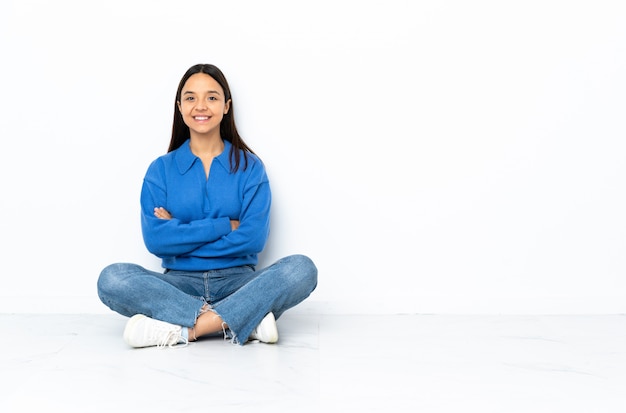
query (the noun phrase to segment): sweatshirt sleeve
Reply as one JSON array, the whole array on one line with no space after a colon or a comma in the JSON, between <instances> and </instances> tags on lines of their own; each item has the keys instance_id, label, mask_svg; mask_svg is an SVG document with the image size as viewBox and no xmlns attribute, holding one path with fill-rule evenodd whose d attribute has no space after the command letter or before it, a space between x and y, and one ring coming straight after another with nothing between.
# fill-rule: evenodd
<instances>
[{"instance_id":1,"label":"sweatshirt sleeve","mask_svg":"<svg viewBox=\"0 0 626 413\"><path fill-rule=\"evenodd\" d=\"M231 232L230 218L226 217L200 219L188 222L183 222L175 217L168 220L158 218L154 216L154 207L166 205L166 195L164 173L163 168L156 162L150 166L143 183L140 200L141 206L141 219L142 233L146 247L150 252L160 258L164 258L184 255L207 243L215 241Z\"/></svg>"}]
</instances>

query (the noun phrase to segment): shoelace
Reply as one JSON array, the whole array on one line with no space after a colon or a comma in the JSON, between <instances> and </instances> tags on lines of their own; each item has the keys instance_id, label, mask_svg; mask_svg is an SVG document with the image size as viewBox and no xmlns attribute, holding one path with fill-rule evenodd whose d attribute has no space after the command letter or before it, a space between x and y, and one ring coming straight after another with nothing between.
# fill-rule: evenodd
<instances>
[{"instance_id":1,"label":"shoelace","mask_svg":"<svg viewBox=\"0 0 626 413\"><path fill-rule=\"evenodd\" d=\"M167 347L171 348L175 347L184 347L188 345L188 340L183 337L179 334L174 331L169 331L163 338L160 342L157 343L156 348L162 349ZM183 341L180 346L177 346L180 340L184 340Z\"/></svg>"}]
</instances>

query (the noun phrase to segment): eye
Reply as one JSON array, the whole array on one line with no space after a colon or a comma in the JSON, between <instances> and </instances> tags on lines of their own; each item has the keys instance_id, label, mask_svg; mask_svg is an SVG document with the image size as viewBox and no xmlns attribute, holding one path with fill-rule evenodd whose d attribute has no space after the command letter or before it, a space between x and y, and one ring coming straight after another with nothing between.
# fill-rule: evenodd
<instances>
[{"instance_id":1,"label":"eye","mask_svg":"<svg viewBox=\"0 0 626 413\"><path fill-rule=\"evenodd\" d=\"M214 96L210 96L208 99L211 101L217 101L218 99L218 98Z\"/></svg>"},{"instance_id":2,"label":"eye","mask_svg":"<svg viewBox=\"0 0 626 413\"><path fill-rule=\"evenodd\" d=\"M183 100L188 101L193 101L194 99L194 97L190 96L187 97Z\"/></svg>"}]
</instances>

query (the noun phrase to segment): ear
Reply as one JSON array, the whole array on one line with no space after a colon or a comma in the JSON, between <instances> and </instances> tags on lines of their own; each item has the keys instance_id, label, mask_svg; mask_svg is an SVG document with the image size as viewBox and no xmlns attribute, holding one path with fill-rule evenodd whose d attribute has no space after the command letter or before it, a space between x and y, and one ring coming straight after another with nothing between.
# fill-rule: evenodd
<instances>
[{"instance_id":1,"label":"ear","mask_svg":"<svg viewBox=\"0 0 626 413\"><path fill-rule=\"evenodd\" d=\"M226 115L228 113L230 109L231 99L230 99L226 102L224 110L224 115Z\"/></svg>"},{"instance_id":2,"label":"ear","mask_svg":"<svg viewBox=\"0 0 626 413\"><path fill-rule=\"evenodd\" d=\"M177 101L176 103L179 111L182 115L182 110L180 101Z\"/></svg>"}]
</instances>

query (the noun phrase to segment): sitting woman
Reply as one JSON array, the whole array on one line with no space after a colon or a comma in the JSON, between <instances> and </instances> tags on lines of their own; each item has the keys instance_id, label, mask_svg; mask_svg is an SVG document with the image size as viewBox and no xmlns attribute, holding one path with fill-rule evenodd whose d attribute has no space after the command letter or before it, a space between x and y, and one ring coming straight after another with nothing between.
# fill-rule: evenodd
<instances>
[{"instance_id":1,"label":"sitting woman","mask_svg":"<svg viewBox=\"0 0 626 413\"><path fill-rule=\"evenodd\" d=\"M150 271L136 264L116 263L103 268L97 283L99 298L112 310L130 318L124 330L124 339L131 347L168 346L195 341L201 336L221 332L233 342L242 345L251 339L272 344L278 341L276 321L285 311L301 302L310 295L317 285L317 268L305 255L288 256L265 268L257 269L258 255L264 248L269 234L271 193L264 165L238 134L235 122L230 88L222 72L214 65L200 64L191 67L181 79L176 95L172 135L168 153L154 160L146 172L141 193L141 220L143 237L147 249L162 260L163 272Z\"/></svg>"}]
</instances>

